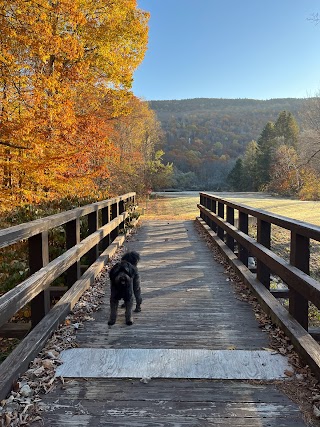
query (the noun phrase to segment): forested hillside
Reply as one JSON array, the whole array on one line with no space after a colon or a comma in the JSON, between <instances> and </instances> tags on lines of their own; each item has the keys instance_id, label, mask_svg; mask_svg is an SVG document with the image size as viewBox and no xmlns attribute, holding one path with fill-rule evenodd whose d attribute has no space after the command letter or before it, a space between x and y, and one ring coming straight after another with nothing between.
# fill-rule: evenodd
<instances>
[{"instance_id":1,"label":"forested hillside","mask_svg":"<svg viewBox=\"0 0 320 427\"><path fill-rule=\"evenodd\" d=\"M276 99L268 100L236 99L200 99L161 101L152 101L148 104L156 113L162 125L164 136L160 147L165 152L164 161L173 163L175 170L175 176L171 186L178 188L190 188L221 189L227 188L226 177L234 165L237 158L243 155L249 142L257 139L268 121L275 122L281 111L289 111L300 123L300 113L305 107L305 99Z\"/></svg>"}]
</instances>

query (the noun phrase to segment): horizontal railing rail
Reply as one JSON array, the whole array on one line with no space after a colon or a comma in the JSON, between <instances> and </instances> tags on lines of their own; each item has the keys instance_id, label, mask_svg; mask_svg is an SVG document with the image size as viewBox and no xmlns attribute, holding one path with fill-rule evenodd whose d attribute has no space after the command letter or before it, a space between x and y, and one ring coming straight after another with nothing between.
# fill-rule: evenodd
<instances>
[{"instance_id":1,"label":"horizontal railing rail","mask_svg":"<svg viewBox=\"0 0 320 427\"><path fill-rule=\"evenodd\" d=\"M0 247L4 248L22 241L28 241L28 252L30 276L0 297L0 326L5 325L21 309L29 303L31 307L31 322L32 330L13 351L0 365L0 399L5 397L19 373L26 369L29 363L41 349L46 340L57 326L67 315L83 293L93 282L95 278L125 238L125 223L129 222L129 226L134 225L135 193L132 192L121 196L68 211L5 229L0 230ZM65 251L54 259L49 262L49 246L48 233L53 229L61 226L65 228ZM50 294L50 288L53 282L61 275L65 275L65 286L60 286L65 291L58 303L51 307ZM81 241L80 228L81 222L85 219L87 229L86 236ZM83 256L86 261L86 271L82 275L80 261ZM57 286L53 287L57 292Z\"/></svg>"},{"instance_id":2,"label":"horizontal railing rail","mask_svg":"<svg viewBox=\"0 0 320 427\"><path fill-rule=\"evenodd\" d=\"M276 323L283 327L301 353L320 376L320 347L308 333L309 323L309 303L313 304L320 310L320 283L310 276L310 238L320 243L320 227L305 222L299 221L259 209L255 209L243 204L233 202L211 194L201 192L198 207L200 211L200 222L241 277L249 284L264 307ZM271 249L273 225L290 231L290 258L289 263ZM279 291L270 289L271 275L279 276L287 287L288 291ZM248 266L249 257L254 257L256 261L256 275L249 271ZM257 229L257 238L249 236L249 222L255 222ZM288 298L289 306L287 314L282 309L286 310L275 297ZM308 336L303 344L301 340L301 336Z\"/></svg>"}]
</instances>

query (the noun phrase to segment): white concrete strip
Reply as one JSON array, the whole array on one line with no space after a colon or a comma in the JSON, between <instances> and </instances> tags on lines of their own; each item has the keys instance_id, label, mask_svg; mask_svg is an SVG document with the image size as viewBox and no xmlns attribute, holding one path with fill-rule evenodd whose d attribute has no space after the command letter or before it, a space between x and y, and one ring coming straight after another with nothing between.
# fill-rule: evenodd
<instances>
[{"instance_id":1,"label":"white concrete strip","mask_svg":"<svg viewBox=\"0 0 320 427\"><path fill-rule=\"evenodd\" d=\"M152 378L234 379L253 379L270 380L286 378L285 371L292 371L285 356L267 351L225 350L172 349L115 349L77 348L63 351L60 356L63 363L57 368L56 376L79 378Z\"/></svg>"}]
</instances>

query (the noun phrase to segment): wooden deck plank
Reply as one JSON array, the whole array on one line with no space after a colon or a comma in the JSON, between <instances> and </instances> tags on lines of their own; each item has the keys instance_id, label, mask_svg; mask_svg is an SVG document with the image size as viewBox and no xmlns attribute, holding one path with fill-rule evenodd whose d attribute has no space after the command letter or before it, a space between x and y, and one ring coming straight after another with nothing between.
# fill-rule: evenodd
<instances>
[{"instance_id":1,"label":"wooden deck plank","mask_svg":"<svg viewBox=\"0 0 320 427\"><path fill-rule=\"evenodd\" d=\"M44 402L47 406L47 425L51 427L58 426L93 426L104 425L127 426L131 425L144 426L212 426L287 427L300 427L305 426L295 405L272 385L254 385L243 382L225 381L191 380L172 380L154 379L146 384L136 380L103 379L86 381L79 379L71 381L64 386L65 390L61 394L61 390L57 389L50 396L46 396Z\"/></svg>"},{"instance_id":2,"label":"wooden deck plank","mask_svg":"<svg viewBox=\"0 0 320 427\"><path fill-rule=\"evenodd\" d=\"M134 314L135 323L130 327L125 325L123 310L119 310L119 315L116 324L109 329L107 322L109 312L107 292L102 309L95 314L96 322L86 322L83 328L78 330L77 339L79 347L110 349L194 349L225 350L231 347L240 350L260 350L268 345L268 337L261 330L249 305L237 299L222 266L214 261L212 253L194 229L192 221L152 221L144 223L134 238L127 245L127 249L141 252L141 261L138 266L141 278L143 300L141 313ZM95 427L99 426L146 427L200 427L204 426L237 427L301 427L306 426L297 406L271 384L253 385L243 381L233 381L170 379L153 379L145 384L138 379L107 378L86 381L81 379L66 380L64 385L44 397L44 402L48 405L44 417L44 425L51 427Z\"/></svg>"},{"instance_id":3,"label":"wooden deck plank","mask_svg":"<svg viewBox=\"0 0 320 427\"><path fill-rule=\"evenodd\" d=\"M109 349L76 348L63 351L61 355L62 364L57 369L56 376L76 378L77 377L90 378L183 378L234 379L274 380L288 377L285 372L290 370L287 358L281 355L266 351L225 350L181 349Z\"/></svg>"}]
</instances>

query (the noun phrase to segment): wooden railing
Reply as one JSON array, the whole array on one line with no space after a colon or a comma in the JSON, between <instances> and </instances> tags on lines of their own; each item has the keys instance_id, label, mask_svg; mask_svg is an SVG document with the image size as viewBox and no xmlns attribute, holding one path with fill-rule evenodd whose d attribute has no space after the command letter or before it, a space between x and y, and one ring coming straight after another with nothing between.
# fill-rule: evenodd
<instances>
[{"instance_id":1,"label":"wooden railing","mask_svg":"<svg viewBox=\"0 0 320 427\"><path fill-rule=\"evenodd\" d=\"M41 349L52 332L67 315L83 293L93 282L95 278L125 238L125 233L119 234L125 227L125 221L131 221L131 213L135 208L135 193L129 193L115 198L95 203L9 228L0 230L0 249L27 240L29 252L29 268L30 276L25 280L0 297L0 326L4 325L13 316L29 302L31 306L31 318L32 330L4 361L0 366L0 400L6 396L18 374L26 369L29 363ZM61 226L65 229L65 241L66 251L49 263L48 231ZM50 285L63 274L66 276L66 291L57 304L50 309ZM87 236L81 240L80 231L80 224L87 216ZM86 271L81 275L80 260L84 256L86 261Z\"/></svg>"},{"instance_id":2,"label":"wooden railing","mask_svg":"<svg viewBox=\"0 0 320 427\"><path fill-rule=\"evenodd\" d=\"M247 285L249 285L262 306L276 324L283 328L300 354L313 369L316 374L320 379L320 347L308 332L308 310L310 301L320 310L320 283L310 276L310 239L320 242L320 227L275 214L259 209L254 209L243 204L235 203L207 193L200 193L200 203L198 207L200 211L199 222L210 235L230 263ZM290 231L290 263L271 250L271 234L272 226L277 226ZM270 290L270 274L278 275L288 287L287 291ZM248 235L249 222L254 217L257 227L257 238ZM256 275L247 268L249 256L256 258ZM288 298L289 302L289 311L286 310L275 297ZM237 222L237 228L235 224L235 218Z\"/></svg>"}]
</instances>

